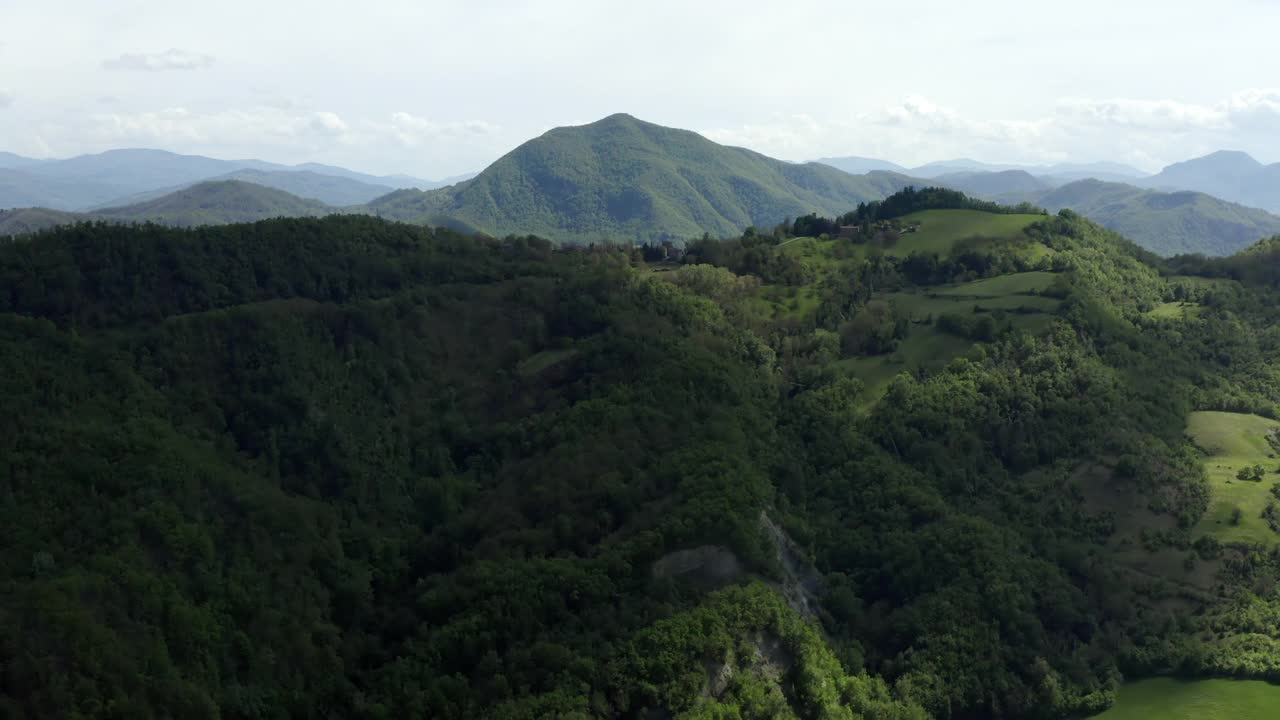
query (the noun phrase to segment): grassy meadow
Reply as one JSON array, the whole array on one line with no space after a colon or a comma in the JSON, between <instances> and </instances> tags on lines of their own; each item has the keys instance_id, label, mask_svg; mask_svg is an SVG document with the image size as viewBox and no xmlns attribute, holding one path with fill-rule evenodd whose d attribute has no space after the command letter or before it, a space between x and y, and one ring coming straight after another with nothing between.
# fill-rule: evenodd
<instances>
[{"instance_id":1,"label":"grassy meadow","mask_svg":"<svg viewBox=\"0 0 1280 720\"><path fill-rule=\"evenodd\" d=\"M1280 687L1266 682L1216 679L1187 681L1171 678L1154 678L1127 683L1119 690L1116 704L1106 712L1096 716L1092 720L1271 720L1280 717Z\"/></svg>"},{"instance_id":2,"label":"grassy meadow","mask_svg":"<svg viewBox=\"0 0 1280 720\"><path fill-rule=\"evenodd\" d=\"M885 253L905 256L916 250L948 254L958 241L976 237L998 239L1017 237L1027 227L1045 219L1043 215L1025 214L997 214L975 210L944 209L923 211L904 216L900 221L904 226L919 224L917 232L904 234L897 247Z\"/></svg>"},{"instance_id":3,"label":"grassy meadow","mask_svg":"<svg viewBox=\"0 0 1280 720\"><path fill-rule=\"evenodd\" d=\"M1222 412L1194 412L1189 417L1187 431L1193 442L1206 453L1204 464L1211 486L1210 508L1196 528L1197 534L1210 534L1225 542L1248 542L1271 543L1277 541L1277 536L1260 516L1263 510L1274 497L1270 490L1273 484L1280 482L1280 462L1275 451L1267 441L1267 435L1280 427L1280 422L1254 415ZM1236 479L1239 469L1261 464L1267 472L1260 482ZM1238 507L1242 511L1238 524L1232 522L1233 510Z\"/></svg>"}]
</instances>

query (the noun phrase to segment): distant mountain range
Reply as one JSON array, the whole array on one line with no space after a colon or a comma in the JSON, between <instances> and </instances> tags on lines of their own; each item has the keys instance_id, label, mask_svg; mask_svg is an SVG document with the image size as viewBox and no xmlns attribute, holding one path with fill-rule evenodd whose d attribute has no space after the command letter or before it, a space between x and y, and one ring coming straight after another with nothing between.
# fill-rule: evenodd
<instances>
[{"instance_id":1,"label":"distant mountain range","mask_svg":"<svg viewBox=\"0 0 1280 720\"><path fill-rule=\"evenodd\" d=\"M1000 165L965 159L937 162L909 169L887 161L861 157L830 158L803 164L783 162L746 149L719 145L693 132L658 126L621 113L584 126L557 128L516 148L476 176L432 182L404 176L374 176L316 163L286 166L254 160L229 161L150 150L122 150L50 162L0 152L0 204L27 208L0 214L0 236L81 220L151 221L180 225L245 221L277 216L357 212L496 235L533 234L565 242L685 240L705 234L731 236L752 225L764 228L803 214L837 215L908 186L940 185L1004 203L1028 202L1052 210L1070 208L1163 255L1182 253L1229 254L1280 231L1280 218L1260 208L1279 208L1280 165L1263 165L1244 153L1222 152L1170 166L1154 177L1115 162L1034 166Z\"/></svg>"},{"instance_id":2,"label":"distant mountain range","mask_svg":"<svg viewBox=\"0 0 1280 720\"><path fill-rule=\"evenodd\" d=\"M1009 204L1027 202L1052 211L1070 209L1123 234L1145 248L1161 255L1200 253L1211 255L1228 255L1248 246L1261 238L1280 233L1280 217L1262 210L1226 201L1208 194L1188 191L1161 192L1128 184L1088 179L1056 186L1021 170L995 173L965 173L945 175L930 181L977 197Z\"/></svg>"},{"instance_id":3,"label":"distant mountain range","mask_svg":"<svg viewBox=\"0 0 1280 720\"><path fill-rule=\"evenodd\" d=\"M960 173L997 173L1019 171L1042 178L1053 185L1086 178L1132 180L1144 177L1148 174L1124 164L1109 162L1083 163L1065 163L1050 165L991 164L967 158L932 162L921 166L910 168L884 160L854 156L847 157L823 158L815 161L855 174L861 174L874 171L885 171L894 172L918 178L932 179Z\"/></svg>"},{"instance_id":4,"label":"distant mountain range","mask_svg":"<svg viewBox=\"0 0 1280 720\"><path fill-rule=\"evenodd\" d=\"M1083 180L1024 198L1028 201L1053 211L1070 208L1104 226L1117 231L1146 248L1161 255L1192 253L1220 256L1230 255L1253 244L1262 238L1280 234L1280 217L1260 209L1229 202L1207 194L1189 191L1161 192L1139 188L1130 185L1092 180Z\"/></svg>"},{"instance_id":5,"label":"distant mountain range","mask_svg":"<svg viewBox=\"0 0 1280 720\"><path fill-rule=\"evenodd\" d=\"M322 174L311 170L287 171L273 171L244 168L200 182L236 180L278 189L302 198L316 200L332 206L347 206L364 204L378 197L394 192L397 188L392 186L364 182L339 175ZM196 184L188 183L174 187L168 187L118 199L102 207L130 205L158 198Z\"/></svg>"},{"instance_id":6,"label":"distant mountain range","mask_svg":"<svg viewBox=\"0 0 1280 720\"><path fill-rule=\"evenodd\" d=\"M401 175L375 176L337 167L313 163L291 166L256 160L226 160L147 149L124 149L60 160L40 160L0 152L0 208L43 207L58 210L82 211L128 204L161 196L198 182L219 179L239 179L285 190L296 195L334 205L359 204L400 188L434 189L455 182L460 178L433 181Z\"/></svg>"},{"instance_id":7,"label":"distant mountain range","mask_svg":"<svg viewBox=\"0 0 1280 720\"><path fill-rule=\"evenodd\" d=\"M1029 202L1053 211L1070 208L1109 228L1117 230L1144 247L1162 255L1197 252L1212 255L1229 255L1267 236L1280 233L1280 218L1268 211L1280 211L1280 165L1263 165L1242 152L1221 152L1169 166L1156 175L1146 175L1134 168L1117 163L1065 164L1042 166L997 165L966 159L939 162L908 169L889 162L865 157L827 158L819 161L856 174L893 168L922 182L946 186L976 197L1007 203Z\"/></svg>"},{"instance_id":8,"label":"distant mountain range","mask_svg":"<svg viewBox=\"0 0 1280 720\"><path fill-rule=\"evenodd\" d=\"M620 113L588 125L555 129L516 148L472 179L444 189L428 192L401 191L370 203L369 210L386 217L473 229L496 235L532 233L560 241L639 241L732 235L751 225L769 227L789 217L815 212L830 216L848 211L862 201L880 199L915 181L889 172L855 176L820 163L795 164L776 160L746 149L719 145L691 131L666 128Z\"/></svg>"},{"instance_id":9,"label":"distant mountain range","mask_svg":"<svg viewBox=\"0 0 1280 720\"><path fill-rule=\"evenodd\" d=\"M28 208L0 211L0 236L17 235L82 221L133 222L151 222L179 226L211 225L253 221L277 217L321 216L334 213L338 210L319 201L300 198L278 189L239 180L225 180L199 183L159 197L127 206L101 209L90 213L78 213L42 208Z\"/></svg>"},{"instance_id":10,"label":"distant mountain range","mask_svg":"<svg viewBox=\"0 0 1280 720\"><path fill-rule=\"evenodd\" d=\"M1159 173L1141 181L1142 186L1158 189L1192 190L1210 194L1235 202L1280 213L1280 163L1265 165L1244 152L1223 151L1168 166Z\"/></svg>"}]
</instances>

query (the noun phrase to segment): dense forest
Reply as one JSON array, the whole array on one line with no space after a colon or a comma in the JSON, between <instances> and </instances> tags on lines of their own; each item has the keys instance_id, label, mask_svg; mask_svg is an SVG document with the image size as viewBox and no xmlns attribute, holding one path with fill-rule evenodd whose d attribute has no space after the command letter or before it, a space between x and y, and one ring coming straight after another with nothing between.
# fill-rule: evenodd
<instances>
[{"instance_id":1,"label":"dense forest","mask_svg":"<svg viewBox=\"0 0 1280 720\"><path fill-rule=\"evenodd\" d=\"M1262 243L1248 257L1159 259L1067 210L1000 238L963 238L945 250L871 248L824 235L824 262L787 252L798 228L694 242L683 255L612 245L558 247L534 236L493 239L351 215L189 229L84 223L0 244L0 519L8 531L0 556L0 717L193 718L1062 718L1105 709L1122 679L1166 672L1280 678L1280 554L1275 543L1226 543L1196 531L1211 503L1201 452L1185 435L1187 413L1212 409L1280 418L1279 242ZM932 211L993 211L959 196L911 191L828 222L835 227ZM944 363L907 365L879 381L860 369L896 358L921 339L960 348ZM910 313L961 287L964 312ZM1012 280L1044 283L1001 299L974 289ZM1195 320L1164 320L1164 308L1195 307ZM1172 556L1168 572L1136 561Z\"/></svg>"}]
</instances>

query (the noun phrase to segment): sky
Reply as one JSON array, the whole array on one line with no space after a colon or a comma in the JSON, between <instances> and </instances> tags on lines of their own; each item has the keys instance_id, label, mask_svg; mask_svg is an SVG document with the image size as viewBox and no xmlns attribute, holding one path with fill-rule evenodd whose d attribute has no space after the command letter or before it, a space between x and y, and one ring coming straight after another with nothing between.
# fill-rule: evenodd
<instances>
[{"instance_id":1,"label":"sky","mask_svg":"<svg viewBox=\"0 0 1280 720\"><path fill-rule=\"evenodd\" d=\"M251 0L0 0L0 150L36 157L63 157L121 147L151 147L216 157L332 163L367 172L441 178L480 169L521 143L555 126L582 124L619 111L791 161L856 154L910 165L961 156L1002 163L1121 161L1147 171L1219 149L1245 150L1264 162L1280 162L1280 57L1273 52L1280 5L1276 0L1048 2L996 0L887 2L835 1L607 0Z\"/></svg>"}]
</instances>

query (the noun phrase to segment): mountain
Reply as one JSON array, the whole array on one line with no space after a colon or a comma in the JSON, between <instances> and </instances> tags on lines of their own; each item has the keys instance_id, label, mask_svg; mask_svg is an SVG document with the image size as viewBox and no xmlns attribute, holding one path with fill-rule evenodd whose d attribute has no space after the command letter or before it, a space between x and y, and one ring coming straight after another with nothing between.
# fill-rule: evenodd
<instances>
[{"instance_id":1,"label":"mountain","mask_svg":"<svg viewBox=\"0 0 1280 720\"><path fill-rule=\"evenodd\" d=\"M329 214L333 209L321 202L299 198L281 190L238 180L204 182L150 201L122 207L106 208L97 211L93 214L106 219L155 222L168 225L189 226L246 222L275 217L299 217Z\"/></svg>"},{"instance_id":2,"label":"mountain","mask_svg":"<svg viewBox=\"0 0 1280 720\"><path fill-rule=\"evenodd\" d=\"M92 219L89 215L36 207L0 210L0 238L37 232L59 226L72 224Z\"/></svg>"},{"instance_id":3,"label":"mountain","mask_svg":"<svg viewBox=\"0 0 1280 720\"><path fill-rule=\"evenodd\" d=\"M930 163L903 171L907 174L918 177L937 178L947 174L964 173L996 173L1021 170L1041 178L1061 178L1063 182L1086 178L1111 179L1115 178L1134 179L1144 177L1148 174L1130 166L1113 162L1073 163L1062 163L1046 165L993 164L965 158Z\"/></svg>"},{"instance_id":4,"label":"mountain","mask_svg":"<svg viewBox=\"0 0 1280 720\"><path fill-rule=\"evenodd\" d=\"M338 175L327 175L309 171L273 171L254 169L242 169L214 177L208 181L236 180L274 188L302 198L316 200L331 206L359 205L392 192L394 188L384 185L373 185ZM173 193L192 184L151 191L124 198L119 198L103 207L137 204Z\"/></svg>"},{"instance_id":5,"label":"mountain","mask_svg":"<svg viewBox=\"0 0 1280 720\"><path fill-rule=\"evenodd\" d=\"M393 191L393 186L373 184L339 175L331 175L310 171L269 171L242 169L214 179L221 180L237 180L271 187L302 198L313 199L332 206L342 206L363 204Z\"/></svg>"},{"instance_id":6,"label":"mountain","mask_svg":"<svg viewBox=\"0 0 1280 720\"><path fill-rule=\"evenodd\" d=\"M0 209L39 206L49 207L61 210L72 210L90 207L120 197L123 189L117 184L91 180L80 180L46 176L31 172L42 165L13 168L0 168Z\"/></svg>"},{"instance_id":7,"label":"mountain","mask_svg":"<svg viewBox=\"0 0 1280 720\"><path fill-rule=\"evenodd\" d=\"M446 718L450 720L729 718L812 720L1060 720L1095 716L1117 703L1116 717L1170 717L1126 708L1145 677L1190 696L1199 678L1274 679L1280 669L1280 513L1275 494L1280 256L1275 242L1233 258L1163 260L1072 212L1050 217L969 203L949 192L910 192L861 208L868 235L782 238L771 233L695 240L683 260L620 246L561 246L521 235L500 240L346 214L193 229L100 223L0 243L0 665L0 713L11 718ZM1234 682L1228 691L1264 700L1275 686Z\"/></svg>"},{"instance_id":8,"label":"mountain","mask_svg":"<svg viewBox=\"0 0 1280 720\"><path fill-rule=\"evenodd\" d=\"M910 173L906 168L895 163L883 160L853 156L843 157L819 158L815 162L831 166L851 174L860 175L875 171L881 171L906 174Z\"/></svg>"},{"instance_id":9,"label":"mountain","mask_svg":"<svg viewBox=\"0 0 1280 720\"><path fill-rule=\"evenodd\" d=\"M128 204L166 194L197 182L218 179L247 179L335 204L358 204L398 188L434 188L448 185L450 181L432 181L400 175L376 176L327 165L313 163L291 166L257 160L226 160L147 149L120 149L61 160L37 161L8 155L0 156L0 208L40 206L63 210L87 210L107 206ZM285 173L297 173L297 177L288 177ZM320 177L336 179L330 183Z\"/></svg>"},{"instance_id":10,"label":"mountain","mask_svg":"<svg viewBox=\"0 0 1280 720\"><path fill-rule=\"evenodd\" d=\"M1010 204L1027 203L1054 211L1071 209L1108 228L1119 232L1150 251L1165 256L1187 253L1200 253L1212 256L1229 255L1264 237L1280 233L1280 217L1262 210L1230 202L1204 193L1188 192L1162 192L1125 184L1092 179L1078 180L1063 184L1019 170L1010 171L953 173L938 176L927 181L981 198Z\"/></svg>"},{"instance_id":11,"label":"mountain","mask_svg":"<svg viewBox=\"0 0 1280 720\"><path fill-rule=\"evenodd\" d=\"M44 160L30 158L18 155L13 153L0 151L0 169L7 168L19 168L33 166L48 162Z\"/></svg>"},{"instance_id":12,"label":"mountain","mask_svg":"<svg viewBox=\"0 0 1280 720\"><path fill-rule=\"evenodd\" d=\"M1007 164L991 164L967 158L931 162L917 167L911 168L905 172L913 176L932 179L946 174L963 173L987 173L1002 172L1014 170L1024 170L1026 166Z\"/></svg>"},{"instance_id":13,"label":"mountain","mask_svg":"<svg viewBox=\"0 0 1280 720\"><path fill-rule=\"evenodd\" d=\"M1084 179L1047 192L1015 197L1054 211L1068 208L1126 236L1148 250L1164 256L1187 253L1200 253L1212 256L1230 255L1265 237L1280 234L1280 217L1261 210L1225 201L1203 193L1184 191L1168 193L1154 191L1123 184Z\"/></svg>"},{"instance_id":14,"label":"mountain","mask_svg":"<svg viewBox=\"0 0 1280 720\"><path fill-rule=\"evenodd\" d=\"M317 163L304 163L294 166L278 166L270 169L277 170L286 169L310 172L322 175L345 178L369 185L386 186L396 189L412 188L422 190L428 190L446 186L474 176L474 173L437 180L429 180L401 174L378 176L358 172L335 166Z\"/></svg>"},{"instance_id":15,"label":"mountain","mask_svg":"<svg viewBox=\"0 0 1280 720\"><path fill-rule=\"evenodd\" d=\"M25 208L0 212L0 237L23 234L82 221L102 221L123 223L148 222L177 226L215 225L254 221L268 218L317 216L331 214L335 209L318 201L299 198L281 190L238 180L225 180L199 183L159 197L124 206L98 209L90 213L73 213L42 208Z\"/></svg>"},{"instance_id":16,"label":"mountain","mask_svg":"<svg viewBox=\"0 0 1280 720\"><path fill-rule=\"evenodd\" d=\"M1125 178L1131 180L1146 177L1150 174L1126 164L1106 161L1087 163L1060 163L1044 166L1037 166L1030 169L1036 175L1042 177L1054 177L1075 179L1094 179Z\"/></svg>"},{"instance_id":17,"label":"mountain","mask_svg":"<svg viewBox=\"0 0 1280 720\"><path fill-rule=\"evenodd\" d=\"M1054 185L1044 181L1023 170L1007 170L998 172L972 172L950 173L938 176L933 181L944 186L960 190L968 194L987 198L1008 195L1039 192L1050 188Z\"/></svg>"},{"instance_id":18,"label":"mountain","mask_svg":"<svg viewBox=\"0 0 1280 720\"><path fill-rule=\"evenodd\" d=\"M369 211L390 218L470 228L496 236L531 233L561 241L639 241L694 238L703 234L732 235L749 226L770 227L784 219L814 212L829 215L847 212L860 202L881 198L904 186L910 180L886 172L857 177L820 163L790 164L741 148L721 146L693 132L662 127L620 113L588 125L555 129L514 149L471 180L428 193L401 191L368 204Z\"/></svg>"},{"instance_id":19,"label":"mountain","mask_svg":"<svg viewBox=\"0 0 1280 720\"><path fill-rule=\"evenodd\" d=\"M1160 189L1178 189L1204 192L1235 202L1280 213L1280 164L1264 165L1246 153L1234 151L1219 151L1206 156L1170 165L1157 174L1142 181L1143 186Z\"/></svg>"},{"instance_id":20,"label":"mountain","mask_svg":"<svg viewBox=\"0 0 1280 720\"><path fill-rule=\"evenodd\" d=\"M816 161L856 175L878 170L888 171L929 180L954 179L965 176L997 175L1018 172L1033 176L1043 187L1053 187L1084 179L1096 179L1115 182L1133 182L1148 175L1128 165L1111 162L1075 163L1061 163L1050 165L1028 165L992 164L970 159L939 161L913 168L907 168L887 161L857 156L844 158L823 158Z\"/></svg>"}]
</instances>

